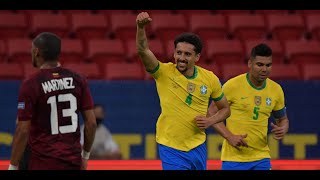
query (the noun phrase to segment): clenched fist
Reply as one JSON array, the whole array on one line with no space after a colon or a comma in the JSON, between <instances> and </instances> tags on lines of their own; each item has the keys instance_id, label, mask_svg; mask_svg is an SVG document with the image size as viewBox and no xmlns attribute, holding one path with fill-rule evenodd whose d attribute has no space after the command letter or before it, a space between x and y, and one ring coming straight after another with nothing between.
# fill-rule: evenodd
<instances>
[{"instance_id":1,"label":"clenched fist","mask_svg":"<svg viewBox=\"0 0 320 180\"><path fill-rule=\"evenodd\" d=\"M139 28L143 28L145 25L149 24L152 20L147 12L142 12L138 14L136 20L136 22Z\"/></svg>"}]
</instances>

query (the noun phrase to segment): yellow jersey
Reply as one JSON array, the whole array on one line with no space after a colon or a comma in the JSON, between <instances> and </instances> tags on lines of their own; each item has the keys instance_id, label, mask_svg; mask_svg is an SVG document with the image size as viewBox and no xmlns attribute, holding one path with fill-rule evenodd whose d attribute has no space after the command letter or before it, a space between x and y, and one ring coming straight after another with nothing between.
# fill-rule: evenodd
<instances>
[{"instance_id":1,"label":"yellow jersey","mask_svg":"<svg viewBox=\"0 0 320 180\"><path fill-rule=\"evenodd\" d=\"M198 128L196 124L195 117L201 115L206 116L210 97L217 102L219 100L224 96L220 82L217 76L212 72L200 67L195 66L194 76L187 78L176 69L176 64L170 63L163 63L159 61L159 64L154 71L150 72L155 80L161 108L161 113L157 121L156 128L156 142L182 151L188 151L205 142L206 138L205 131Z\"/></svg>"},{"instance_id":2,"label":"yellow jersey","mask_svg":"<svg viewBox=\"0 0 320 180\"><path fill-rule=\"evenodd\" d=\"M234 135L247 134L245 140L248 144L249 147L242 147L238 150L230 145L226 140L223 141L221 159L223 161L248 162L259 160L266 158L270 158L270 152L267 141L268 126L269 124L268 120L271 115L272 111L277 111L285 108L284 97L283 91L280 85L268 78L261 88L256 88L250 81L247 73L235 77L226 82L223 86L223 90L230 106L231 112L231 116L226 121L226 126Z\"/></svg>"}]
</instances>

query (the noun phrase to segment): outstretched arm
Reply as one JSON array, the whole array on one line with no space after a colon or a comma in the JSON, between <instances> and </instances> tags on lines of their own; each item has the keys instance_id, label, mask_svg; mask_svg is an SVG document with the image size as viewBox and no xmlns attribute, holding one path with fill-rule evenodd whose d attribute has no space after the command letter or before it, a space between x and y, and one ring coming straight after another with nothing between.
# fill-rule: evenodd
<instances>
[{"instance_id":1,"label":"outstretched arm","mask_svg":"<svg viewBox=\"0 0 320 180\"><path fill-rule=\"evenodd\" d=\"M143 12L139 13L136 19L137 26L136 41L136 45L138 54L142 61L144 65L146 70L150 72L151 71L152 71L157 67L159 62L153 53L149 48L146 35L145 26L151 22L152 20L147 12Z\"/></svg>"}]
</instances>

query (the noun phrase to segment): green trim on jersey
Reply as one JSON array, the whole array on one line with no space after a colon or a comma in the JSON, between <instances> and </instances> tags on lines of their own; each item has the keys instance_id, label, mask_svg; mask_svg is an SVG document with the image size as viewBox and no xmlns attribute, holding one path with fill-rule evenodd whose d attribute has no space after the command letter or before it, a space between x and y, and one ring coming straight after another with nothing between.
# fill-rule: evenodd
<instances>
[{"instance_id":1,"label":"green trim on jersey","mask_svg":"<svg viewBox=\"0 0 320 180\"><path fill-rule=\"evenodd\" d=\"M257 88L250 80L249 77L249 73L246 73L246 77L247 81L251 87L257 90L263 90L266 86L266 81L265 79L263 86L261 88Z\"/></svg>"},{"instance_id":2,"label":"green trim on jersey","mask_svg":"<svg viewBox=\"0 0 320 180\"><path fill-rule=\"evenodd\" d=\"M222 99L224 95L224 93L223 93L217 98L211 98L215 101L218 101Z\"/></svg>"},{"instance_id":3,"label":"green trim on jersey","mask_svg":"<svg viewBox=\"0 0 320 180\"><path fill-rule=\"evenodd\" d=\"M157 66L154 70L148 71L146 72L149 72L150 74L154 74L160 67L159 61Z\"/></svg>"},{"instance_id":4,"label":"green trim on jersey","mask_svg":"<svg viewBox=\"0 0 320 180\"><path fill-rule=\"evenodd\" d=\"M194 72L193 76L189 77L186 76L187 79L192 80L190 79L195 79L198 75L198 69L195 65L194 67Z\"/></svg>"}]
</instances>

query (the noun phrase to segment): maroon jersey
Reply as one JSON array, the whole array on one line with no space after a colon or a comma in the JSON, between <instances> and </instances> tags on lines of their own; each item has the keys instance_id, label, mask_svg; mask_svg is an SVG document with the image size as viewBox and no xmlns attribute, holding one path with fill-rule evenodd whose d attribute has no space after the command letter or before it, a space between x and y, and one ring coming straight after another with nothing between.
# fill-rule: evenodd
<instances>
[{"instance_id":1,"label":"maroon jersey","mask_svg":"<svg viewBox=\"0 0 320 180\"><path fill-rule=\"evenodd\" d=\"M93 101L86 79L78 74L61 67L50 69L41 69L35 74L23 82L20 88L18 102L18 115L19 121L31 120L31 129L28 143L31 147L32 151L29 167L31 169L80 169L81 165L81 151L79 121L80 112L93 108Z\"/></svg>"}]
</instances>

